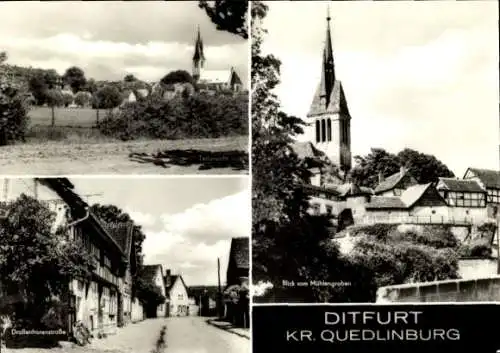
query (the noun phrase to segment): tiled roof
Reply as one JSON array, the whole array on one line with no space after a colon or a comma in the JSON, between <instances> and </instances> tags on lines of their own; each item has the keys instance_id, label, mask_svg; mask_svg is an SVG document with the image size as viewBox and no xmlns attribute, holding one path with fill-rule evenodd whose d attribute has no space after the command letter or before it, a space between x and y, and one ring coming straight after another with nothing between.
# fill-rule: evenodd
<instances>
[{"instance_id":1,"label":"tiled roof","mask_svg":"<svg viewBox=\"0 0 500 353\"><path fill-rule=\"evenodd\" d=\"M166 291L168 294L170 290L171 290L177 279L180 279L185 288L189 296L189 289L184 281L182 276L180 275L170 275L170 277L167 281L167 279L165 279L166 285Z\"/></svg>"},{"instance_id":2,"label":"tiled roof","mask_svg":"<svg viewBox=\"0 0 500 353\"><path fill-rule=\"evenodd\" d=\"M309 112L306 116L310 117L325 114L341 114L345 116L350 116L348 109L346 98L344 92L342 85L340 81L336 80L333 85L329 99L329 102L321 103L321 90L322 92L321 82L318 86L312 102L310 108Z\"/></svg>"},{"instance_id":3,"label":"tiled roof","mask_svg":"<svg viewBox=\"0 0 500 353\"><path fill-rule=\"evenodd\" d=\"M426 184L419 184L408 187L402 194L400 197L403 202L408 208L414 205L422 196L425 192L425 191L433 184L430 183Z\"/></svg>"},{"instance_id":4,"label":"tiled roof","mask_svg":"<svg viewBox=\"0 0 500 353\"><path fill-rule=\"evenodd\" d=\"M490 170L485 169L469 168L468 170L472 172L479 178L486 188L493 188L500 189L500 171Z\"/></svg>"},{"instance_id":5,"label":"tiled roof","mask_svg":"<svg viewBox=\"0 0 500 353\"><path fill-rule=\"evenodd\" d=\"M347 183L340 185L336 186L336 189L340 195L344 197L347 196L368 195L369 195L373 194L373 190L369 188L361 186L361 187L357 185L354 183Z\"/></svg>"},{"instance_id":6,"label":"tiled roof","mask_svg":"<svg viewBox=\"0 0 500 353\"><path fill-rule=\"evenodd\" d=\"M380 193L386 191L391 190L396 187L401 180L402 180L405 175L407 175L407 172L403 172L399 171L398 172L392 175L387 177L378 184L374 190L375 194Z\"/></svg>"},{"instance_id":7,"label":"tiled roof","mask_svg":"<svg viewBox=\"0 0 500 353\"><path fill-rule=\"evenodd\" d=\"M202 70L201 75L200 80L199 78L200 83L230 83L231 75L232 74L231 70Z\"/></svg>"},{"instance_id":8,"label":"tiled roof","mask_svg":"<svg viewBox=\"0 0 500 353\"><path fill-rule=\"evenodd\" d=\"M402 194L400 197L394 196L388 197L380 196L376 196L372 197L371 201L366 206L367 209L407 209L412 207L424 194L432 185L432 182L427 184L419 184L408 187Z\"/></svg>"},{"instance_id":9,"label":"tiled roof","mask_svg":"<svg viewBox=\"0 0 500 353\"><path fill-rule=\"evenodd\" d=\"M371 198L370 203L366 204L366 209L406 209L407 207L405 203L398 197L394 197L375 196Z\"/></svg>"},{"instance_id":10,"label":"tiled roof","mask_svg":"<svg viewBox=\"0 0 500 353\"><path fill-rule=\"evenodd\" d=\"M156 264L154 265L143 265L140 272L140 277L147 282L152 282L157 272L157 269L162 265Z\"/></svg>"},{"instance_id":11,"label":"tiled roof","mask_svg":"<svg viewBox=\"0 0 500 353\"><path fill-rule=\"evenodd\" d=\"M321 151L314 147L314 145L310 142L293 142L292 147L293 151L297 154L299 158L303 159L308 158L317 158L323 155Z\"/></svg>"},{"instance_id":12,"label":"tiled roof","mask_svg":"<svg viewBox=\"0 0 500 353\"><path fill-rule=\"evenodd\" d=\"M113 224L109 224L103 223L103 228L112 236L123 252L129 260L131 247L133 239L133 235L134 227L132 223Z\"/></svg>"},{"instance_id":13,"label":"tiled roof","mask_svg":"<svg viewBox=\"0 0 500 353\"><path fill-rule=\"evenodd\" d=\"M235 264L237 268L241 268L248 269L249 267L249 237L239 237L237 238L232 238L231 243L230 253L230 257L233 258Z\"/></svg>"},{"instance_id":14,"label":"tiled roof","mask_svg":"<svg viewBox=\"0 0 500 353\"><path fill-rule=\"evenodd\" d=\"M479 185L477 181L473 180L464 180L449 178L439 178L438 188L440 189L442 188L446 189L450 191L463 192L484 192L485 190Z\"/></svg>"}]
</instances>

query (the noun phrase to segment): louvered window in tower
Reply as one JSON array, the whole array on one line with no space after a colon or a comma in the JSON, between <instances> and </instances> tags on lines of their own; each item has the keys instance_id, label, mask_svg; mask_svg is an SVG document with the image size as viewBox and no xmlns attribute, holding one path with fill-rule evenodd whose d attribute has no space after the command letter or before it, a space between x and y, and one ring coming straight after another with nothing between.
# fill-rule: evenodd
<instances>
[{"instance_id":1,"label":"louvered window in tower","mask_svg":"<svg viewBox=\"0 0 500 353\"><path fill-rule=\"evenodd\" d=\"M325 119L322 119L321 122L321 142L325 142L326 140L326 123Z\"/></svg>"},{"instance_id":2,"label":"louvered window in tower","mask_svg":"<svg viewBox=\"0 0 500 353\"><path fill-rule=\"evenodd\" d=\"M316 120L315 124L316 126L316 143L319 143L320 141L320 124L319 120Z\"/></svg>"}]
</instances>

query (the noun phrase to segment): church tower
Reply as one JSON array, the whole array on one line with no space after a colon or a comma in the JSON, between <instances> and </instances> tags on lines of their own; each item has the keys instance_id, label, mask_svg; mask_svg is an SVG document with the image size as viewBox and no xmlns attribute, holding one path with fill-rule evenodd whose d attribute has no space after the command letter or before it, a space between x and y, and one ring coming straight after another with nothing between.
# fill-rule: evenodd
<instances>
[{"instance_id":1,"label":"church tower","mask_svg":"<svg viewBox=\"0 0 500 353\"><path fill-rule=\"evenodd\" d=\"M335 69L330 30L330 21L331 19L328 13L327 20L326 39L323 52L323 57L321 69L321 79L318 85L307 116L307 122L309 126L307 129L308 140L313 143L315 147L325 153L333 163L341 168L342 170L347 171L351 168L351 152L350 123L351 117L348 108L346 99L342 85L335 75Z\"/></svg>"},{"instance_id":2,"label":"church tower","mask_svg":"<svg viewBox=\"0 0 500 353\"><path fill-rule=\"evenodd\" d=\"M201 76L201 72L204 66L205 59L204 55L203 46L203 42L201 38L200 29L198 25L197 37L195 43L195 49L193 57L193 66L192 75L195 81L199 80Z\"/></svg>"}]
</instances>

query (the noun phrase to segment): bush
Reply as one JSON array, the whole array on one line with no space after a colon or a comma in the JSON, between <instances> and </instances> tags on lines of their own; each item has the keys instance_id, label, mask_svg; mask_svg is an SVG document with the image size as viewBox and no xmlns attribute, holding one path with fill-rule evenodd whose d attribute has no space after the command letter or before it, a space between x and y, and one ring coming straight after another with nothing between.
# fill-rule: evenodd
<instances>
[{"instance_id":1,"label":"bush","mask_svg":"<svg viewBox=\"0 0 500 353\"><path fill-rule=\"evenodd\" d=\"M26 131L29 124L28 110L29 110L28 96L24 93L20 87L16 85L7 78L0 76L0 146L5 145L12 141L24 141Z\"/></svg>"},{"instance_id":2,"label":"bush","mask_svg":"<svg viewBox=\"0 0 500 353\"><path fill-rule=\"evenodd\" d=\"M458 278L458 259L455 252L451 249L437 249L427 245L417 244L407 241L395 243L378 241L373 239L361 239L354 247L352 252L345 257L350 272L353 279L352 286L347 287L345 295L358 301L374 301L378 287L407 283L420 282Z\"/></svg>"},{"instance_id":3,"label":"bush","mask_svg":"<svg viewBox=\"0 0 500 353\"><path fill-rule=\"evenodd\" d=\"M386 241L391 233L398 227L391 224L374 224L372 225L367 225L354 228L351 233L352 236L362 235L363 234L368 235L379 241Z\"/></svg>"},{"instance_id":4,"label":"bush","mask_svg":"<svg viewBox=\"0 0 500 353\"><path fill-rule=\"evenodd\" d=\"M150 138L172 139L193 138L214 138L226 136L248 134L248 95L223 96L225 95L209 96L194 94L188 97L176 97L166 101L160 97L153 95L137 102L125 104L118 112L103 120L99 125L101 132L105 135L116 137L126 141L143 137Z\"/></svg>"},{"instance_id":5,"label":"bush","mask_svg":"<svg viewBox=\"0 0 500 353\"><path fill-rule=\"evenodd\" d=\"M463 258L490 258L492 255L491 240L486 238L480 238L476 239L472 239L469 243L465 243L460 246L458 250L458 255Z\"/></svg>"},{"instance_id":6,"label":"bush","mask_svg":"<svg viewBox=\"0 0 500 353\"><path fill-rule=\"evenodd\" d=\"M419 244L426 245L439 249L448 248L456 248L459 244L458 240L448 227L439 225L441 226L425 226L422 232L414 232L410 231L405 233L404 237L409 240Z\"/></svg>"}]
</instances>

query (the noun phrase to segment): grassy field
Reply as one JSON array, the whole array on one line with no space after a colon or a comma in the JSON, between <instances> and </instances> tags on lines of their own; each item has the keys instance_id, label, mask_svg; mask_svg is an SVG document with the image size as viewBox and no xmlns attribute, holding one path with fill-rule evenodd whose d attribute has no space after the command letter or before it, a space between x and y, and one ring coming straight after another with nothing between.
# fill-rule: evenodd
<instances>
[{"instance_id":1,"label":"grassy field","mask_svg":"<svg viewBox=\"0 0 500 353\"><path fill-rule=\"evenodd\" d=\"M89 128L96 125L97 118L96 114L97 110L89 108L55 108L55 124L56 126ZM50 126L52 117L51 108L47 107L33 107L29 113L31 120L30 126ZM108 111L105 110L99 110L99 119L103 119Z\"/></svg>"}]
</instances>

